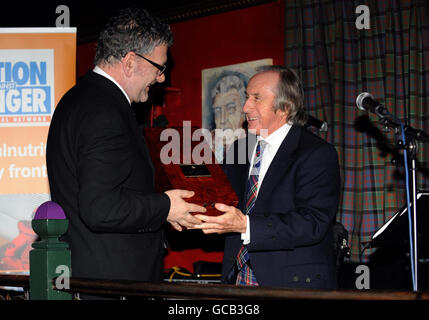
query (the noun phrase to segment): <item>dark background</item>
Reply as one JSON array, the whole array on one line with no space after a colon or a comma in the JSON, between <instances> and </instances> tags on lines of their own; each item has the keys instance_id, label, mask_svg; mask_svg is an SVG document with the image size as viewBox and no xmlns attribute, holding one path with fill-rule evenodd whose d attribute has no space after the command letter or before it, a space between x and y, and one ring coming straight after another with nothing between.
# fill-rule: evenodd
<instances>
[{"instance_id":1,"label":"dark background","mask_svg":"<svg viewBox=\"0 0 429 320\"><path fill-rule=\"evenodd\" d=\"M185 0L175 1L169 0L135 1L64 1L58 0L56 1L34 1L30 2L12 1L6 1L2 5L2 9L0 15L0 27L54 27L56 19L59 15L55 11L58 5L67 5L70 10L70 27L77 27L78 43L86 42L95 40L101 28L110 16L114 15L119 9L130 6L137 6L142 7L168 24L223 12L240 9L274 1L270 0Z\"/></svg>"}]
</instances>

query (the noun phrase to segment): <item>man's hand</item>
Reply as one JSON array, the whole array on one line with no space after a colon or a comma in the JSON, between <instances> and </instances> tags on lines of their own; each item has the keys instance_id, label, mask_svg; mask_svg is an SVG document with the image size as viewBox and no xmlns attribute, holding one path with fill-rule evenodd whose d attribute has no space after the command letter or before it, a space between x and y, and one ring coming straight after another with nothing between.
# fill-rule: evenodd
<instances>
[{"instance_id":1,"label":"man's hand","mask_svg":"<svg viewBox=\"0 0 429 320\"><path fill-rule=\"evenodd\" d=\"M182 231L183 227L192 228L196 225L201 224L201 221L189 213L192 212L199 212L203 213L207 211L205 208L196 204L187 202L182 198L189 198L193 196L195 192L191 191L178 189L170 190L164 192L169 196L170 200L170 210L167 217L167 221L177 230Z\"/></svg>"},{"instance_id":2,"label":"man's hand","mask_svg":"<svg viewBox=\"0 0 429 320\"><path fill-rule=\"evenodd\" d=\"M231 232L246 233L247 221L246 217L240 210L233 206L229 206L221 203L216 203L215 208L220 211L224 212L224 214L217 216L196 215L194 216L204 222L194 227L196 229L202 229L203 232L207 234L214 233L226 233Z\"/></svg>"}]
</instances>

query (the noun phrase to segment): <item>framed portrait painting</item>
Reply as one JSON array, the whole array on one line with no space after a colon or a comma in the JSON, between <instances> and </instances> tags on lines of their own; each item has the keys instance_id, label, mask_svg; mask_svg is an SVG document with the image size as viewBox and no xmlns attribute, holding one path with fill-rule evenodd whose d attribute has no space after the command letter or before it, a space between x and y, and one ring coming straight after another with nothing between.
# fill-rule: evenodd
<instances>
[{"instance_id":1,"label":"framed portrait painting","mask_svg":"<svg viewBox=\"0 0 429 320\"><path fill-rule=\"evenodd\" d=\"M266 65L272 65L272 58L267 58L238 64L223 66L202 70L202 127L212 132L212 148L218 161L222 160L229 145L239 138L245 136L245 117L242 109L245 102L245 91L249 80L255 73L258 67Z\"/></svg>"}]
</instances>

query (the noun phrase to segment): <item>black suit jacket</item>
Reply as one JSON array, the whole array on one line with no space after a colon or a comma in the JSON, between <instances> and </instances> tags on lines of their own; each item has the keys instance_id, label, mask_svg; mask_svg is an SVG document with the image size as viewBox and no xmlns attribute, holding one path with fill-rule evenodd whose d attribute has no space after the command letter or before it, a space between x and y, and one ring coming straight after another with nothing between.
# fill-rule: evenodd
<instances>
[{"instance_id":1,"label":"black suit jacket","mask_svg":"<svg viewBox=\"0 0 429 320\"><path fill-rule=\"evenodd\" d=\"M52 200L62 206L69 221L69 228L63 239L69 243L72 256L72 276L79 277L110 279L124 279L148 281L158 281L162 279L163 266L162 262L164 241L162 227L168 214L170 203L167 194L154 193L154 171L147 149L131 108L123 92L111 80L90 71L82 80L65 94L55 110L49 130L47 146L47 167Z\"/></svg>"},{"instance_id":2,"label":"black suit jacket","mask_svg":"<svg viewBox=\"0 0 429 320\"><path fill-rule=\"evenodd\" d=\"M332 228L338 206L340 190L340 178L337 154L334 147L300 126L293 125L276 154L261 184L255 206L250 216L250 235L251 241L248 247L251 264L259 284L263 286L321 288L335 288L337 284L335 277L335 267ZM239 208L245 213L246 184L249 170L249 156L244 164L229 154L227 160L230 164L225 166L226 173L240 199ZM226 236L223 266L223 280L227 283L227 278L235 262L235 258L242 244L241 235L237 233ZM248 143L245 138L235 142L234 148L229 151L240 156L239 150L244 150L242 143L248 146L248 154L253 151L254 143ZM252 140L252 134L248 139Z\"/></svg>"}]
</instances>

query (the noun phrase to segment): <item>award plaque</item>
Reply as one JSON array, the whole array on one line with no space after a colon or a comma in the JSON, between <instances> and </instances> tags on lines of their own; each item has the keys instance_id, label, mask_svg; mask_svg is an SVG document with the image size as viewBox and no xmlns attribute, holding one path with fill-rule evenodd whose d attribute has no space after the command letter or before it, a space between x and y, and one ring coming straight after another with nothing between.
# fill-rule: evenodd
<instances>
[{"instance_id":1,"label":"award plaque","mask_svg":"<svg viewBox=\"0 0 429 320\"><path fill-rule=\"evenodd\" d=\"M151 156L152 161L155 167L155 187L158 192L162 192L173 189L181 189L194 191L195 195L191 198L186 198L185 201L194 203L206 207L207 212L204 214L214 216L223 214L213 207L217 202L232 206L238 206L238 198L221 167L216 161L209 143L205 140L204 135L199 134L195 134L196 130L201 130L198 133L206 129L199 129L195 127L188 127L187 126L170 128L148 127L143 130L143 134Z\"/></svg>"}]
</instances>

